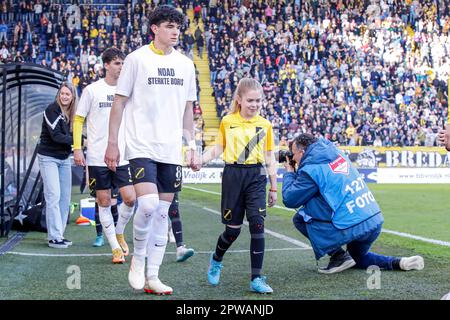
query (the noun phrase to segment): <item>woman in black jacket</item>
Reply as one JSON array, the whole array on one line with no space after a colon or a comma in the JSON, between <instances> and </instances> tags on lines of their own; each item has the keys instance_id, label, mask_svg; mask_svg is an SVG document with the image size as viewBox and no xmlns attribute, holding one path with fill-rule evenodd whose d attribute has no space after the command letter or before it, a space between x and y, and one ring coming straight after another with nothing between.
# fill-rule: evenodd
<instances>
[{"instance_id":1,"label":"woman in black jacket","mask_svg":"<svg viewBox=\"0 0 450 320\"><path fill-rule=\"evenodd\" d=\"M48 243L49 247L58 248L66 248L72 244L70 241L64 238L64 233L67 222L69 212L72 182L71 181L71 162L69 156L72 149L72 127L73 119L76 109L76 93L75 89L71 83L65 82L61 84L57 93L55 101L46 108L43 116L42 129L38 146L38 160L44 187L44 195L46 203L46 218L48 233Z\"/></svg>"}]
</instances>

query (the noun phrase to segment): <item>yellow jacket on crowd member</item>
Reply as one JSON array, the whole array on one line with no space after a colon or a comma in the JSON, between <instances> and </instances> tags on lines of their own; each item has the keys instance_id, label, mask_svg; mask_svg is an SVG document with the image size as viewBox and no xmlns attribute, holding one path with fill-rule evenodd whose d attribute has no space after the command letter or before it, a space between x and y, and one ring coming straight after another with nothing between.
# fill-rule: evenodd
<instances>
[{"instance_id":1,"label":"yellow jacket on crowd member","mask_svg":"<svg viewBox=\"0 0 450 320\"><path fill-rule=\"evenodd\" d=\"M91 39L95 39L98 35L99 33L98 31L95 27L91 29L90 32L90 37Z\"/></svg>"},{"instance_id":2,"label":"yellow jacket on crowd member","mask_svg":"<svg viewBox=\"0 0 450 320\"><path fill-rule=\"evenodd\" d=\"M82 20L82 28L87 30L89 27L89 19L85 16Z\"/></svg>"}]
</instances>

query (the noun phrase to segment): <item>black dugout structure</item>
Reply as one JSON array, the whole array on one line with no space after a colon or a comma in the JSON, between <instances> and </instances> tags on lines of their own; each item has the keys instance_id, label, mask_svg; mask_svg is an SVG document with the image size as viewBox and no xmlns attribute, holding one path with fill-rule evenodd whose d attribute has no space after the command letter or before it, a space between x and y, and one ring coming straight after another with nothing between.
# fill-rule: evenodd
<instances>
[{"instance_id":1,"label":"black dugout structure","mask_svg":"<svg viewBox=\"0 0 450 320\"><path fill-rule=\"evenodd\" d=\"M35 205L38 197L42 190L42 183L36 158L36 146L40 135L43 112L48 105L54 100L58 87L64 80L64 74L39 65L33 64L13 64L0 65L1 76L0 81L0 99L1 107L0 120L1 126L0 143L0 237L8 236L14 220L24 211Z\"/></svg>"}]
</instances>

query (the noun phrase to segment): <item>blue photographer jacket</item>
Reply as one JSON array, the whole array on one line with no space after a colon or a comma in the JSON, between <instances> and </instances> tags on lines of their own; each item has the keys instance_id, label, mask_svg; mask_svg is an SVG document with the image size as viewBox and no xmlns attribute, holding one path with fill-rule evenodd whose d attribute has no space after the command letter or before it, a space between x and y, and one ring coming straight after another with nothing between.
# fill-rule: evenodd
<instances>
[{"instance_id":1,"label":"blue photographer jacket","mask_svg":"<svg viewBox=\"0 0 450 320\"><path fill-rule=\"evenodd\" d=\"M296 213L303 216L311 243L317 259L330 252L342 246L371 232L384 222L379 206L362 178L350 162L329 140L320 139L308 147L300 163L297 173L286 173L283 178L283 201L286 207L295 208L303 207Z\"/></svg>"}]
</instances>

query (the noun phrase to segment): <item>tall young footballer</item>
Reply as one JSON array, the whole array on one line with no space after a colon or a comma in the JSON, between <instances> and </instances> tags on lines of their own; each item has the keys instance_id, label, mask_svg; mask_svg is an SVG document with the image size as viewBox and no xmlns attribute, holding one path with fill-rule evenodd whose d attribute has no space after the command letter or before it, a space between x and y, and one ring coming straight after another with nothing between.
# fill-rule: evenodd
<instances>
[{"instance_id":1,"label":"tall young footballer","mask_svg":"<svg viewBox=\"0 0 450 320\"><path fill-rule=\"evenodd\" d=\"M158 276L167 244L168 212L175 193L181 190L182 139L183 135L189 143L189 149L187 153L187 161L193 170L198 170L201 165L195 153L194 126L192 105L196 98L195 66L191 60L173 48L177 44L184 15L169 5L158 6L150 15L149 20L153 41L129 54L126 58L118 83L110 120L108 147L105 156L105 162L111 170L115 170L120 156L118 145L118 129L124 117L126 147L125 154L130 163L133 181L137 196L138 204L133 224L134 232L134 252L128 277L131 288L155 294L172 294L173 289L160 281ZM148 263L145 269L145 257Z\"/></svg>"},{"instance_id":2,"label":"tall young footballer","mask_svg":"<svg viewBox=\"0 0 450 320\"><path fill-rule=\"evenodd\" d=\"M223 118L220 125L218 139L216 145L205 152L203 156L203 163L206 163L222 154L225 164L222 179L222 193L221 202L222 222L225 226L225 231L219 236L215 250L210 259L210 265L208 271L208 280L211 285L218 285L222 266L222 260L225 253L239 235L245 215L249 223L249 229L251 236L250 250L251 268L251 275L250 290L259 293L273 293L272 289L266 282L266 277L261 275L265 247L264 232L264 219L266 215L266 188L267 180L266 173L268 173L271 187L269 191L268 200L269 207L274 206L277 200L276 162L275 164L273 130L270 122L257 114L262 106L263 90L259 82L250 78L242 78L235 91L230 114Z\"/></svg>"},{"instance_id":3,"label":"tall young footballer","mask_svg":"<svg viewBox=\"0 0 450 320\"><path fill-rule=\"evenodd\" d=\"M118 80L125 56L118 48L109 48L103 52L102 57L106 74L105 78L92 83L84 89L77 110L74 125L74 160L77 165L88 165L89 179L89 185L95 192L99 210L99 218L106 237L112 249L112 263L123 263L130 250L124 238L124 230L133 213L133 209L136 196L133 186L128 162L122 157L119 161L118 167L113 171L104 164L104 154L106 150L108 141L107 135L109 123L109 118ZM111 189L113 185L118 187L123 200L122 204L118 208L119 217L116 227L111 210ZM87 119L87 152L85 161L81 147L81 130L86 117ZM123 129L120 129L119 145L123 152L125 146L124 142Z\"/></svg>"}]
</instances>

